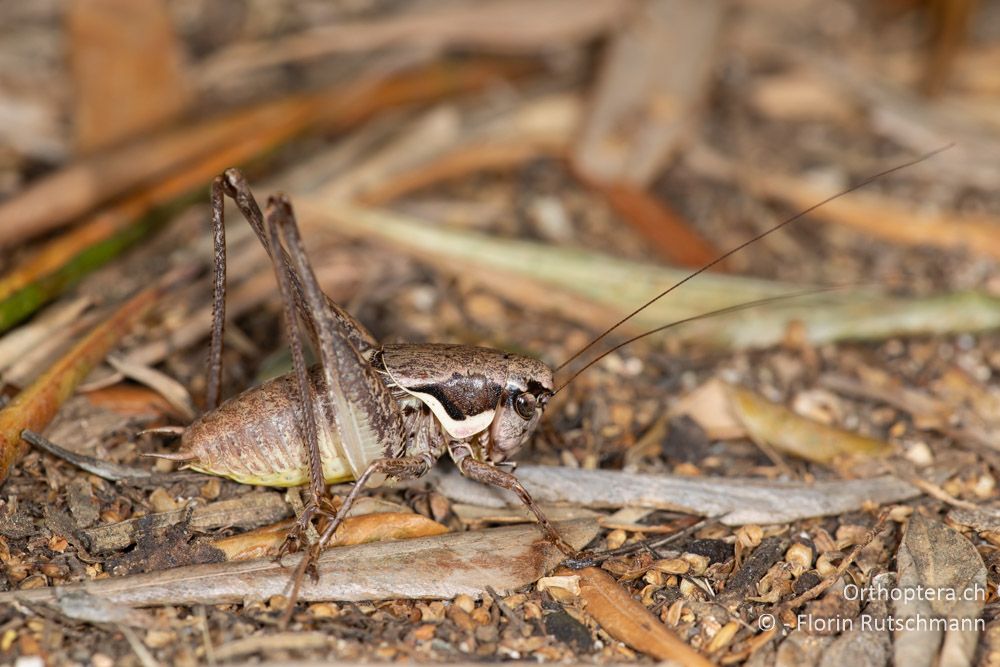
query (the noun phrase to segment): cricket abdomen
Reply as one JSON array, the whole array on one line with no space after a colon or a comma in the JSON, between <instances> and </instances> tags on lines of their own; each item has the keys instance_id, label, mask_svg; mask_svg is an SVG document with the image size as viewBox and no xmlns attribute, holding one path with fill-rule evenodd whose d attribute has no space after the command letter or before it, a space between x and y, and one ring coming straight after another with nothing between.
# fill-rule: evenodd
<instances>
[{"instance_id":1,"label":"cricket abdomen","mask_svg":"<svg viewBox=\"0 0 1000 667\"><path fill-rule=\"evenodd\" d=\"M241 483L280 487L298 486L309 480L308 456L300 425L304 416L298 406L296 379L290 374L276 378L233 397L214 410L200 417L185 430L181 440L181 453L191 456L187 465L194 470L226 477ZM354 478L343 453L337 429L324 414L333 415L318 368L310 369L310 382L317 411L317 430L324 477L327 483L343 482ZM384 455L381 450L368 453L369 461Z\"/></svg>"}]
</instances>

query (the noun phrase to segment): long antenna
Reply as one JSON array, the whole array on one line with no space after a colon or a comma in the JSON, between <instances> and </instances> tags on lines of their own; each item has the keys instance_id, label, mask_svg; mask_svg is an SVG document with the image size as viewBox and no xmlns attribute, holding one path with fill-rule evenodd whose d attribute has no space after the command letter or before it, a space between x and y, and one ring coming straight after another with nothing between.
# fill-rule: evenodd
<instances>
[{"instance_id":1,"label":"long antenna","mask_svg":"<svg viewBox=\"0 0 1000 667\"><path fill-rule=\"evenodd\" d=\"M635 336L614 346L589 362L558 387L552 394L555 395L592 366L608 355L630 344L653 334L687 323L716 316L748 309L767 304L799 298L842 289L854 285L835 285L779 295L733 305L675 321Z\"/></svg>"},{"instance_id":2,"label":"long antenna","mask_svg":"<svg viewBox=\"0 0 1000 667\"><path fill-rule=\"evenodd\" d=\"M703 266L663 291L621 319L567 359L554 370L560 370L630 319L669 293L737 252L808 214L827 203L859 189L881 178L924 161L952 147L954 143L926 153L919 157L872 175L838 193L828 197L728 251Z\"/></svg>"}]
</instances>

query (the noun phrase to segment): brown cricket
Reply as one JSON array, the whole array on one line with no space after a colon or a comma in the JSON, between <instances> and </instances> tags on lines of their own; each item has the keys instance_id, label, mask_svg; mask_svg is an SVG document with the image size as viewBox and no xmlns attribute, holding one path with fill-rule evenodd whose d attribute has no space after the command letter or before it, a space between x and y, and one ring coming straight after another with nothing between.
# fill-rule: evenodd
<instances>
[{"instance_id":1,"label":"brown cricket","mask_svg":"<svg viewBox=\"0 0 1000 667\"><path fill-rule=\"evenodd\" d=\"M282 195L271 197L263 213L240 172L232 168L214 180L211 197L215 252L213 325L210 345L206 412L183 432L180 451L165 457L185 463L190 468L247 483L281 487L310 484L307 505L282 547L281 554L297 546L317 513L332 519L297 569L292 592L293 601L306 568L333 535L363 488L374 478L412 479L424 475L446 451L464 476L515 492L536 518L545 536L569 557L573 552L512 472L499 468L530 439L550 398L603 356L647 335L689 321L823 290L813 290L737 305L674 322L625 341L602 353L557 387L552 369L537 359L489 348L438 344L380 344L364 326L322 292L307 258L289 200ZM224 196L232 198L270 256L281 293L294 372L248 390L219 405L226 287ZM559 366L557 372L646 307L730 255L803 216L824 203L926 158L930 154L870 177L796 215L716 258L624 317ZM323 507L325 484L357 480L336 514ZM305 364L299 326L300 317L321 362L311 369Z\"/></svg>"}]
</instances>

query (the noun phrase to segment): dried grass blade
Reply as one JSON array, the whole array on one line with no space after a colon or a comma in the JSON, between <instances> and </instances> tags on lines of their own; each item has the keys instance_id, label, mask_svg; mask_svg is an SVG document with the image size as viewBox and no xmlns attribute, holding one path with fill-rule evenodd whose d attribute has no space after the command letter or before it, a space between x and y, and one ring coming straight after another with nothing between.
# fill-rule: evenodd
<instances>
[{"instance_id":1,"label":"dried grass blade","mask_svg":"<svg viewBox=\"0 0 1000 667\"><path fill-rule=\"evenodd\" d=\"M47 426L62 404L90 371L127 332L141 318L178 283L188 278L193 272L192 267L183 267L165 276L156 284L144 290L127 301L57 361L30 386L21 392L0 413L0 484L5 480L10 469L24 448L20 435L23 429L41 431Z\"/></svg>"},{"instance_id":2,"label":"dried grass blade","mask_svg":"<svg viewBox=\"0 0 1000 667\"><path fill-rule=\"evenodd\" d=\"M557 93L529 99L502 114L471 114L469 119L462 118L452 106L436 109L404 129L396 140L362 160L345 174L338 175L319 191L321 195L363 201L370 205L392 200L412 191L454 178L485 170L506 170L542 156L562 158L578 130L583 106L582 98L575 94Z\"/></svg>"},{"instance_id":3,"label":"dried grass blade","mask_svg":"<svg viewBox=\"0 0 1000 667\"><path fill-rule=\"evenodd\" d=\"M1000 218L988 215L963 215L952 212L937 213L918 210L892 198L867 192L855 192L828 202L810 213L810 217L849 227L865 234L903 245L929 245L939 247L964 249L971 253L1000 258ZM835 194L834 190L791 175L759 169L744 168L743 164L704 148L700 148L689 157L689 164L704 175L740 183L756 193L783 201L794 209L802 209Z\"/></svg>"},{"instance_id":4,"label":"dried grass blade","mask_svg":"<svg viewBox=\"0 0 1000 667\"><path fill-rule=\"evenodd\" d=\"M297 97L243 111L168 134L180 142L160 158L165 178L88 219L82 226L47 244L42 250L0 280L0 332L15 325L85 275L110 260L172 218L178 209L188 204L187 197L202 196L201 189L215 174L271 149L316 123L344 129L385 108L430 99L454 92L473 89L499 77L520 75L528 69L519 65L503 65L489 61L471 61L444 73L442 66L431 66L376 82L364 80L311 96ZM152 171L142 177L142 168L121 176L119 162L132 156L128 147L105 154L106 165L97 158L68 167L0 205L0 215L22 221L0 229L0 246L67 222L71 217L132 186L140 176L146 180L158 175ZM52 208L41 207L39 202L49 197L68 196L76 202L71 213L55 215ZM101 189L83 197L69 185L77 180L100 181ZM143 150L165 152L164 142L157 137L140 145ZM56 192L67 187L69 195Z\"/></svg>"},{"instance_id":5,"label":"dried grass blade","mask_svg":"<svg viewBox=\"0 0 1000 667\"><path fill-rule=\"evenodd\" d=\"M367 20L343 21L294 34L279 40L240 43L211 57L199 72L200 85L204 88L215 86L234 77L245 76L256 70L342 53L373 51L391 48L443 49L449 47L463 47L481 51L512 53L535 53L549 49L554 44L564 45L592 38L610 29L630 8L631 4L610 0L592 0L582 3L572 0L482 0L474 4L456 3L422 6L413 4L419 9Z\"/></svg>"},{"instance_id":6,"label":"dried grass blade","mask_svg":"<svg viewBox=\"0 0 1000 667\"><path fill-rule=\"evenodd\" d=\"M206 121L185 128L159 133L152 138L136 142L83 159L39 180L25 190L0 205L0 216L6 223L0 231L0 246L7 246L66 223L112 197L140 184L164 175L183 164L223 148L256 132L261 128L283 123L299 114L315 113L316 100L296 98L271 103Z\"/></svg>"},{"instance_id":7,"label":"dried grass blade","mask_svg":"<svg viewBox=\"0 0 1000 667\"><path fill-rule=\"evenodd\" d=\"M396 247L467 277L492 285L505 282L497 279L498 273L553 287L619 312L641 302L688 275L688 271L628 261L593 252L519 240L504 239L465 230L447 228L391 211L353 206L336 198L297 197L297 207L313 222L326 225L343 233L378 238ZM705 274L686 291L678 291L675 298L661 300L633 319L633 327L643 329L736 303L797 291L795 286L770 281ZM563 309L569 317L580 317L575 308L564 309L561 296L552 296L546 289L522 290L521 297L534 299L533 307Z\"/></svg>"},{"instance_id":8,"label":"dried grass blade","mask_svg":"<svg viewBox=\"0 0 1000 667\"><path fill-rule=\"evenodd\" d=\"M593 252L519 240L503 239L466 230L448 228L392 211L358 207L333 198L303 196L296 199L297 208L311 221L346 234L375 238L493 290L518 289L510 295L528 308L551 309L577 321L595 324L594 308L623 314L690 274L686 271L624 260ZM890 336L936 334L987 330L1000 327L1000 298L981 292L963 292L915 298L888 297L866 288L845 289L690 323L671 330L671 338L726 349L765 347L785 341L791 324L801 325L805 342L819 344L845 340L879 340ZM646 309L624 326L639 332L695 315L741 303L802 291L802 285L709 273ZM608 317L595 325L607 326Z\"/></svg>"},{"instance_id":9,"label":"dried grass blade","mask_svg":"<svg viewBox=\"0 0 1000 667\"><path fill-rule=\"evenodd\" d=\"M207 158L220 151L241 150L236 144L249 141L256 148L245 152L243 159L227 158L228 165L243 161L260 150L256 137L269 135L271 146L316 123L335 128L349 127L379 110L403 104L418 102L461 91L474 90L500 78L517 76L533 69L529 64L482 59L453 66L433 65L380 80L369 77L319 93L288 98L264 104L182 128L159 133L152 137L78 161L35 183L17 195L0 204L0 218L6 222L0 229L1 248L69 222L105 201L134 187L171 174L178 169L191 167L190 162Z\"/></svg>"},{"instance_id":10,"label":"dried grass blade","mask_svg":"<svg viewBox=\"0 0 1000 667\"><path fill-rule=\"evenodd\" d=\"M154 210L140 219L128 214L122 215L128 204L101 215L89 224L71 233L68 238L55 240L26 264L0 280L0 332L8 330L28 317L39 308L55 298L86 275L118 256L127 249L159 228L172 218L175 213L189 202L180 201Z\"/></svg>"},{"instance_id":11,"label":"dried grass blade","mask_svg":"<svg viewBox=\"0 0 1000 667\"><path fill-rule=\"evenodd\" d=\"M57 332L62 330L76 321L92 304L90 299L86 297L79 297L68 302L60 304L48 310L28 325L19 328L0 339L0 371L4 371L38 345L38 341L48 339Z\"/></svg>"}]
</instances>

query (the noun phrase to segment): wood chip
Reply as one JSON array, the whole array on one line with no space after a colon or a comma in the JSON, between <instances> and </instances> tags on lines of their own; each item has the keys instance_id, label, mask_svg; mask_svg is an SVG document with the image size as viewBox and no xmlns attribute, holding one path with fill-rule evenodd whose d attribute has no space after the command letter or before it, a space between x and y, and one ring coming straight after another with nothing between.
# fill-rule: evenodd
<instances>
[{"instance_id":1,"label":"wood chip","mask_svg":"<svg viewBox=\"0 0 1000 667\"><path fill-rule=\"evenodd\" d=\"M254 527L277 521L291 515L291 509L277 492L255 492L194 508L190 516L190 527L196 529L211 529L225 526ZM81 532L89 539L91 551L106 552L125 548L134 542L140 534L163 529L183 521L187 516L186 508L173 511L153 514L108 525L87 529Z\"/></svg>"}]
</instances>

